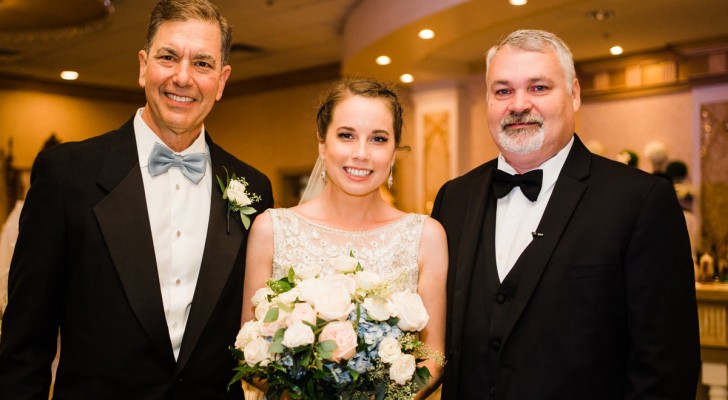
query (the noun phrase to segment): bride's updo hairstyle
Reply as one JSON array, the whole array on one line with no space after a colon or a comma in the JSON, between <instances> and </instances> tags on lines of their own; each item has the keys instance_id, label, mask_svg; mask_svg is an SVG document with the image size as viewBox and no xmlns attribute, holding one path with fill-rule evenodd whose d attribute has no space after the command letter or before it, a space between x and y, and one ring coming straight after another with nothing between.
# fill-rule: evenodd
<instances>
[{"instance_id":1,"label":"bride's updo hairstyle","mask_svg":"<svg viewBox=\"0 0 728 400\"><path fill-rule=\"evenodd\" d=\"M335 108L341 101L350 96L358 95L373 98L381 98L387 103L388 107L392 113L395 144L395 147L399 149L403 122L402 115L402 107L394 87L386 83L372 79L362 78L344 78L333 87L324 97L317 114L318 141L324 142L326 138L328 128L331 122Z\"/></svg>"}]
</instances>

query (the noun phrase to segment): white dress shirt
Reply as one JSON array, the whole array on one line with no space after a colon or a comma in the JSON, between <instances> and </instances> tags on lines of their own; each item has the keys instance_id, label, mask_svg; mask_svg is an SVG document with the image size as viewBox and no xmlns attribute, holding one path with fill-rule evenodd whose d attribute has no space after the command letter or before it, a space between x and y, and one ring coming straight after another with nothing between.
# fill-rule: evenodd
<instances>
[{"instance_id":1,"label":"white dress shirt","mask_svg":"<svg viewBox=\"0 0 728 400\"><path fill-rule=\"evenodd\" d=\"M179 168L170 168L168 172L152 177L148 172L148 159L155 142L164 145L161 140L148 126L141 117L144 107L137 112L134 122L135 135L153 240L164 310L175 358L178 357L186 324L191 307L204 249L208 225L211 196L211 168L209 155L207 161L207 168L203 178L197 185L183 176ZM190 147L177 154L204 153L209 154L207 147L203 128L199 136Z\"/></svg>"},{"instance_id":2,"label":"white dress shirt","mask_svg":"<svg viewBox=\"0 0 728 400\"><path fill-rule=\"evenodd\" d=\"M554 156L535 169L543 169L542 187L536 202L529 201L517 186L507 195L497 200L495 243L496 260L499 279L502 282L513 267L523 251L530 243L533 238L532 233L536 231L552 193L557 179L572 146L574 141L573 136L568 144ZM515 169L507 163L503 155L499 154L497 168L510 174L516 174Z\"/></svg>"}]
</instances>

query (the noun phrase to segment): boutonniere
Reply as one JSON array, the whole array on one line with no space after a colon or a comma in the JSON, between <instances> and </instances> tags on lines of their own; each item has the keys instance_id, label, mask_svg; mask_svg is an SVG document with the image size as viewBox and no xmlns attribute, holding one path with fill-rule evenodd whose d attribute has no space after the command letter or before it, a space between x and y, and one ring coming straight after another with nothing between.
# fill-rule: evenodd
<instances>
[{"instance_id":1,"label":"boutonniere","mask_svg":"<svg viewBox=\"0 0 728 400\"><path fill-rule=\"evenodd\" d=\"M227 200L228 211L227 222L227 232L229 233L230 229L229 224L229 215L231 211L239 213L242 223L246 230L250 227L250 215L254 214L257 210L250 205L259 201L263 198L256 194L247 191L248 184L244 177L237 177L234 172L229 176L227 169L223 167L226 173L225 181L216 175L217 180L223 194L223 199Z\"/></svg>"}]
</instances>

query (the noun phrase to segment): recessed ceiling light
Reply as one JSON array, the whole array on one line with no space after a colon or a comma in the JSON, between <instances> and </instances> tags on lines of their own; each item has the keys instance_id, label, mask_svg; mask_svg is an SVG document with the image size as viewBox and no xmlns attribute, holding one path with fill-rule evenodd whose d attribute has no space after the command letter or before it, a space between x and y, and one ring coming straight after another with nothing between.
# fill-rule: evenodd
<instances>
[{"instance_id":1,"label":"recessed ceiling light","mask_svg":"<svg viewBox=\"0 0 728 400\"><path fill-rule=\"evenodd\" d=\"M614 46L610 48L610 53L613 55L618 55L622 54L624 50L623 49L621 46Z\"/></svg>"},{"instance_id":2,"label":"recessed ceiling light","mask_svg":"<svg viewBox=\"0 0 728 400\"><path fill-rule=\"evenodd\" d=\"M77 79L79 75L78 72L74 71L62 71L60 75L62 79L67 80L75 80Z\"/></svg>"},{"instance_id":3,"label":"recessed ceiling light","mask_svg":"<svg viewBox=\"0 0 728 400\"><path fill-rule=\"evenodd\" d=\"M434 38L435 34L433 30L429 29L422 29L418 34L418 35L421 39L428 40Z\"/></svg>"},{"instance_id":4,"label":"recessed ceiling light","mask_svg":"<svg viewBox=\"0 0 728 400\"><path fill-rule=\"evenodd\" d=\"M382 55L376 58L376 63L379 65L389 65L391 62L391 58L385 55Z\"/></svg>"},{"instance_id":5,"label":"recessed ceiling light","mask_svg":"<svg viewBox=\"0 0 728 400\"><path fill-rule=\"evenodd\" d=\"M509 3L512 5L517 6L521 6L526 4L527 2L527 0L509 0Z\"/></svg>"},{"instance_id":6,"label":"recessed ceiling light","mask_svg":"<svg viewBox=\"0 0 728 400\"><path fill-rule=\"evenodd\" d=\"M594 10L587 13L587 17L594 20L598 21L602 21L613 18L615 16L615 12L613 10L605 9L596 9L598 10Z\"/></svg>"},{"instance_id":7,"label":"recessed ceiling light","mask_svg":"<svg viewBox=\"0 0 728 400\"><path fill-rule=\"evenodd\" d=\"M415 80L414 79L413 75L406 73L400 76L400 81L404 83L411 83Z\"/></svg>"}]
</instances>

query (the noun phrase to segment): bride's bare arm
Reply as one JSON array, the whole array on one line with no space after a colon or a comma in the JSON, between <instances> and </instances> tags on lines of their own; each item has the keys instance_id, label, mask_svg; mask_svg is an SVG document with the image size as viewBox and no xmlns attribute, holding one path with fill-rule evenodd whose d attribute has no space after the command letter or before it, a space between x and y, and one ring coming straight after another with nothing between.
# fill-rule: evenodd
<instances>
[{"instance_id":1,"label":"bride's bare arm","mask_svg":"<svg viewBox=\"0 0 728 400\"><path fill-rule=\"evenodd\" d=\"M446 283L448 263L448 256L446 235L441 225L433 219L428 217L425 222L420 243L419 260L418 292L422 299L430 318L426 327L420 334L420 339L432 350L444 355L445 351L446 293ZM416 399L424 399L438 387L442 375L443 367L432 360L422 363L429 368L432 377L427 387L419 392Z\"/></svg>"},{"instance_id":2,"label":"bride's bare arm","mask_svg":"<svg viewBox=\"0 0 728 400\"><path fill-rule=\"evenodd\" d=\"M252 320L254 317L254 307L251 301L251 298L257 290L265 286L267 280L271 278L272 274L273 246L273 231L270 213L264 212L256 218L250 230L247 246L246 261L243 296L242 323Z\"/></svg>"}]
</instances>

